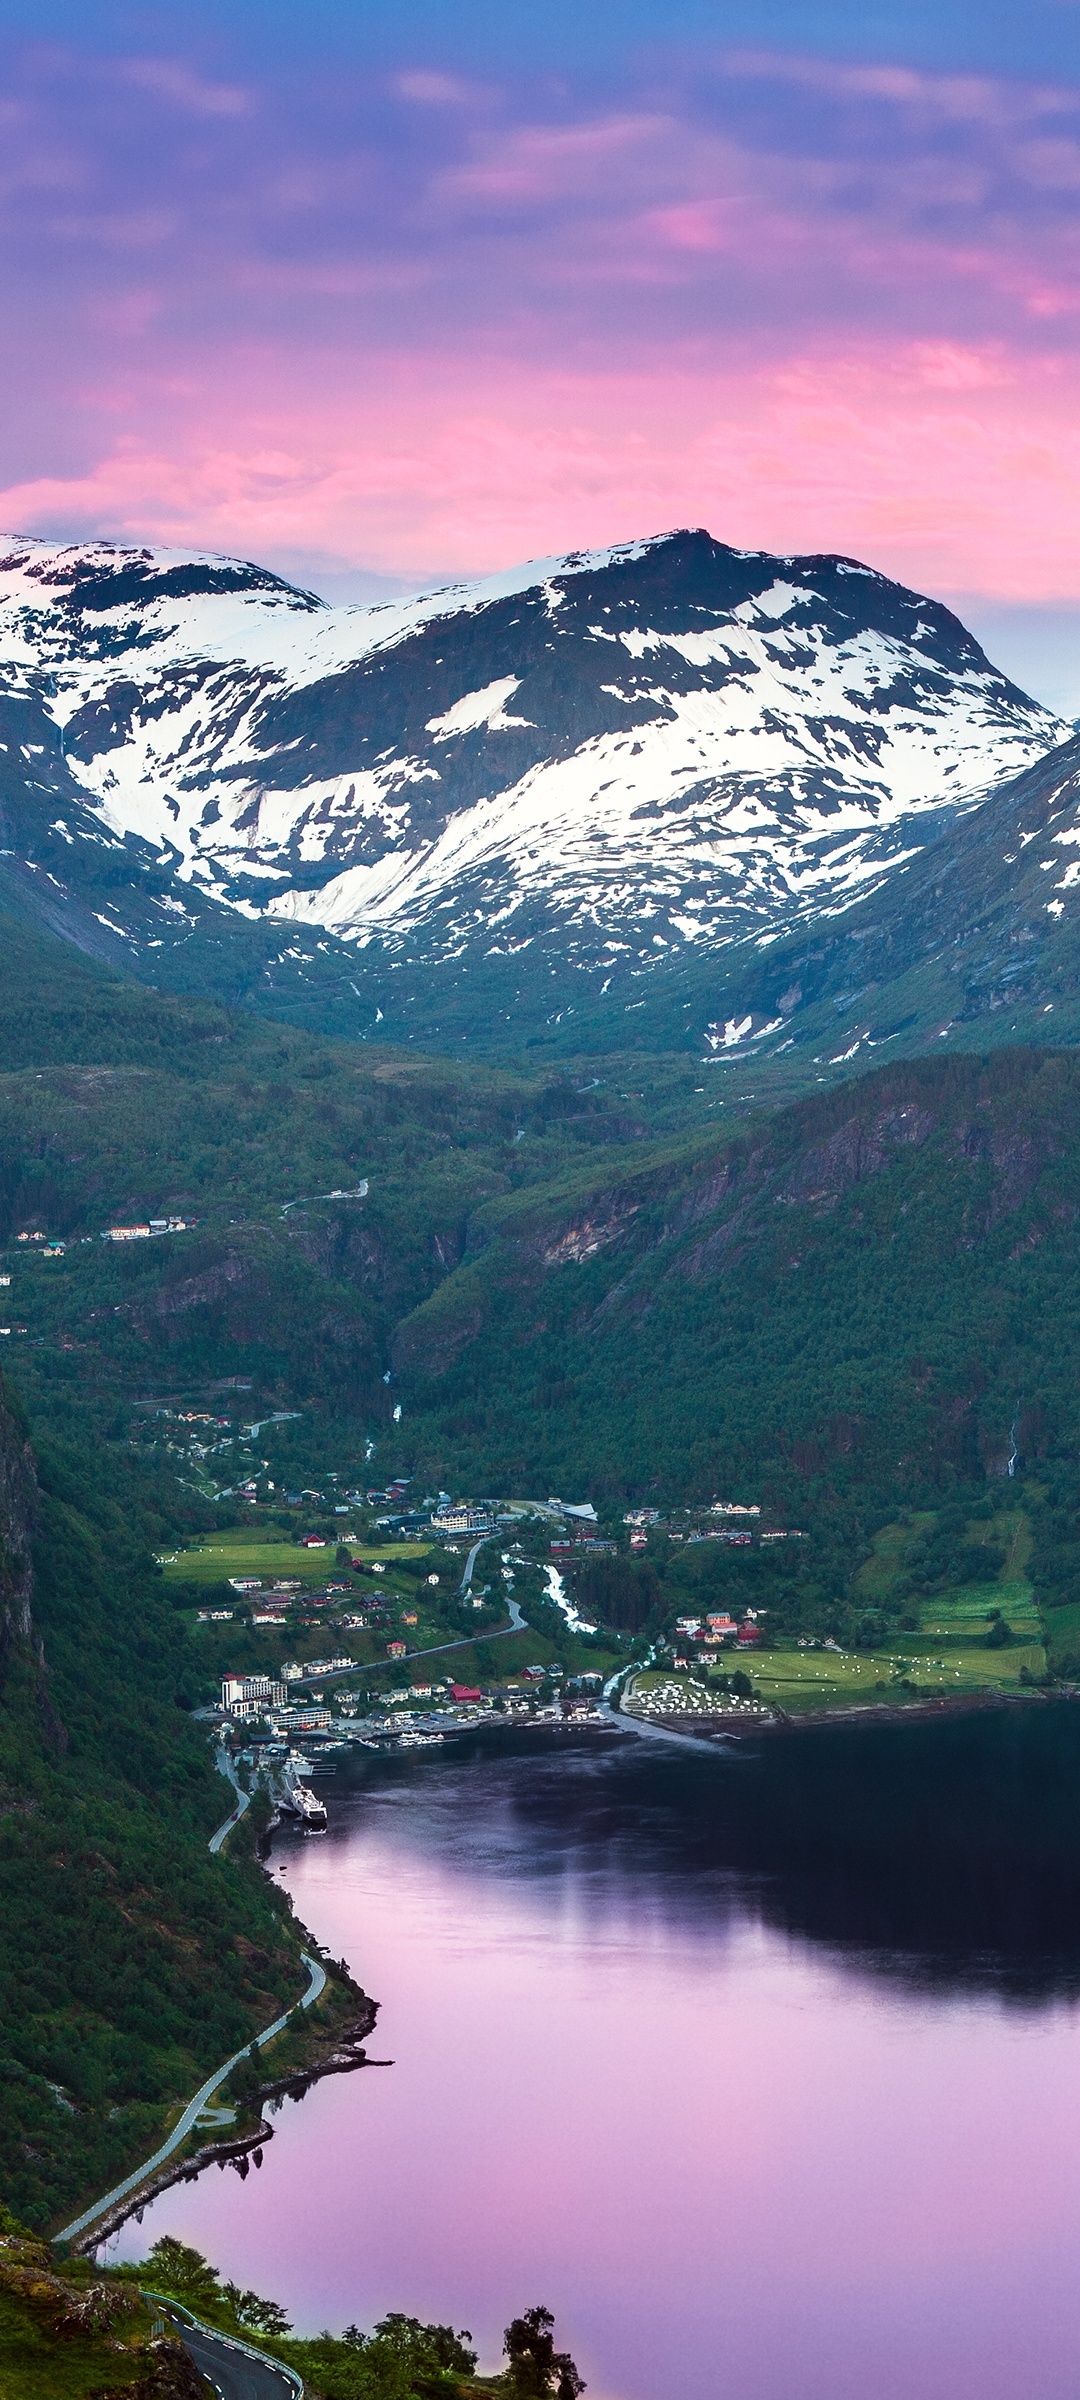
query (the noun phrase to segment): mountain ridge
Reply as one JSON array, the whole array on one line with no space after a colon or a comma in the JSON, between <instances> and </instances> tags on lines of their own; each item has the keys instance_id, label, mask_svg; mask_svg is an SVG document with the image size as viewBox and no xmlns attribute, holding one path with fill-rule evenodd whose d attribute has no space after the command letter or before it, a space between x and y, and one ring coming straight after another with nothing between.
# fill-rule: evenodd
<instances>
[{"instance_id":1,"label":"mountain ridge","mask_svg":"<svg viewBox=\"0 0 1080 2400\"><path fill-rule=\"evenodd\" d=\"M611 996L632 1013L656 984L742 940L774 939L877 886L1005 776L1040 759L1067 729L998 673L952 613L850 559L733 550L699 530L566 558L372 609L336 609L245 562L103 544L9 545L0 561L0 803L8 900L145 978L322 1017L327 1029L460 1038L542 1039ZM454 1032L433 1016L447 993Z\"/></svg>"}]
</instances>

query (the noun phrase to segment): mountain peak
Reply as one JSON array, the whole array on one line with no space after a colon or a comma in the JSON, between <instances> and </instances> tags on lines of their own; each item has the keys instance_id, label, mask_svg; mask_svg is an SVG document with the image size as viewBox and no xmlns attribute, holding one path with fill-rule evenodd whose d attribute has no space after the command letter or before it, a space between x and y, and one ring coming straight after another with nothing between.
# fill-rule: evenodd
<instances>
[{"instance_id":1,"label":"mountain peak","mask_svg":"<svg viewBox=\"0 0 1080 2400\"><path fill-rule=\"evenodd\" d=\"M1002 677L951 611L849 557L759 552L724 544L703 528L683 528L366 608L333 608L249 562L123 544L12 542L0 558L0 698L23 709L15 748L23 758L58 756L55 781L27 773L16 853L42 859L47 791L62 793L68 853L76 810L82 840L137 846L169 885L172 929L153 937L159 951L186 926L195 894L273 930L283 957L297 938L380 946L385 959L499 976L507 1022L525 988L573 1011L581 996L753 935L766 941L873 888L997 782L1039 760L1068 730Z\"/></svg>"}]
</instances>

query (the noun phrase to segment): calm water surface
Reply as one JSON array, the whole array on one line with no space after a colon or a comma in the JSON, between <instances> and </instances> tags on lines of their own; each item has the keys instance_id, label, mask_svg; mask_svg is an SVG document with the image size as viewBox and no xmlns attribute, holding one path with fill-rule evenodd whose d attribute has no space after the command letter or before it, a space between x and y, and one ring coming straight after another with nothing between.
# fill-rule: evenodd
<instances>
[{"instance_id":1,"label":"calm water surface","mask_svg":"<svg viewBox=\"0 0 1080 2400\"><path fill-rule=\"evenodd\" d=\"M1071 1721L1035 1768L1010 1729L940 1739L924 1800L911 1812L919 1760L902 1747L838 1747L816 1734L734 1762L654 1751L624 1735L398 1762L369 1761L319 1779L332 1811L328 1836L284 1836L274 1853L305 1923L382 2003L369 2053L394 2065L329 2080L281 2111L260 2172L216 2171L168 2193L120 2236L119 2255L139 2258L162 2231L195 2243L230 2277L281 2299L302 2331L373 2320L389 2307L470 2326L491 2369L509 2315L542 2299L598 2400L867 2400L1074 2400L1080 2385L1080 1893L1070 1878L1080 1747ZM1061 1847L1045 1872L1035 1867L1041 1808Z\"/></svg>"}]
</instances>

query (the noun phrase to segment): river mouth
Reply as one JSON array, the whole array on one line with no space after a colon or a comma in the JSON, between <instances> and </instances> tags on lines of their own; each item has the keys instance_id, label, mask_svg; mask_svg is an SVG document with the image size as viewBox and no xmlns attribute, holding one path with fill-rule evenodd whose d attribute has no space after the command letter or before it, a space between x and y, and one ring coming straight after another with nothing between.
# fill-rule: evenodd
<instances>
[{"instance_id":1,"label":"river mouth","mask_svg":"<svg viewBox=\"0 0 1080 2400\"><path fill-rule=\"evenodd\" d=\"M388 2308L471 2326L490 2369L509 2316L539 2300L551 2306L597 2400L675 2400L681 2393L751 2400L1017 2400L1073 2400L1080 2317L1074 2258L1080 2176L1080 1711L1061 1706L927 1726L853 1728L703 1757L613 1736L501 1734L394 1761L367 1754L316 1777L331 1814L325 1835L278 1834L269 1868L288 1883L302 1920L381 2002L370 2055L395 2061L389 2072L332 2079L279 2111L261 2170L242 2183L228 2171L168 2192L120 2235L118 2255L139 2256L165 2230L197 2244L227 2276L281 2300L302 2331L371 2321Z\"/></svg>"}]
</instances>

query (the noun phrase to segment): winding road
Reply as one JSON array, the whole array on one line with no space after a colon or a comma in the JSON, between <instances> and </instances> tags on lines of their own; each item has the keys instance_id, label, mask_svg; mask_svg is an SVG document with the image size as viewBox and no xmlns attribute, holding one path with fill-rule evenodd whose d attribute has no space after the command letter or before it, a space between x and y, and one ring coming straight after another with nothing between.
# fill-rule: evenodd
<instances>
[{"instance_id":1,"label":"winding road","mask_svg":"<svg viewBox=\"0 0 1080 2400\"><path fill-rule=\"evenodd\" d=\"M207 2080L184 2109L175 2127L156 2152L119 2184L93 2204L53 2238L60 2241L72 2241L120 2201L127 2197L172 2156L191 2130L213 2096L248 2052L246 2047L231 2057ZM217 1764L239 1794L238 1805L209 1839L208 1849L216 1855L230 1829L238 1822L249 1802L250 1795L241 1788L231 1764L220 1752ZM309 1972L309 1984L298 2005L307 2009L320 1997L328 1979L320 1963L304 1952L300 1955ZM253 2040L261 2047L284 2029L293 2010L289 2008Z\"/></svg>"},{"instance_id":2,"label":"winding road","mask_svg":"<svg viewBox=\"0 0 1080 2400\"><path fill-rule=\"evenodd\" d=\"M173 2154L190 2132L207 2104L247 2053L247 2046L225 2062L204 2084L187 2105L173 2130L156 2152L119 2184L93 2204L53 2238L62 2241L72 2241L116 2204L133 2192ZM309 1984L298 2005L309 2008L324 1990L327 1978L323 1967L305 1952L301 1954L309 1973ZM293 2011L289 2008L253 2040L261 2047L284 2029Z\"/></svg>"},{"instance_id":3,"label":"winding road","mask_svg":"<svg viewBox=\"0 0 1080 2400\"><path fill-rule=\"evenodd\" d=\"M472 1635L422 1650L408 1651L400 1661L393 1662L388 1659L351 1663L348 1668L294 1678L290 1687L294 1692L306 1683L316 1684L322 1689L359 1676L367 1677L396 1663L404 1666L464 1648L474 1648L477 1642L487 1642L507 1637L516 1632L529 1630L518 1603L508 1594L507 1604L511 1619L510 1625L490 1630L477 1629Z\"/></svg>"},{"instance_id":4,"label":"winding road","mask_svg":"<svg viewBox=\"0 0 1080 2400\"><path fill-rule=\"evenodd\" d=\"M217 1854L231 1830L235 1827L250 1804L251 1795L240 1783L231 1760L222 1744L215 1763L219 1771L230 1781L238 1795L237 1806L210 1838L208 1848L211 1854Z\"/></svg>"},{"instance_id":5,"label":"winding road","mask_svg":"<svg viewBox=\"0 0 1080 2400\"><path fill-rule=\"evenodd\" d=\"M195 2365L222 2400L302 2400L304 2386L299 2376L291 2369L269 2359L245 2345L206 2326L177 2303L163 2301L159 2303Z\"/></svg>"},{"instance_id":6,"label":"winding road","mask_svg":"<svg viewBox=\"0 0 1080 2400\"><path fill-rule=\"evenodd\" d=\"M488 1537L482 1537L469 1551L461 1584L461 1589L464 1594L470 1589L475 1562L480 1550L484 1545L484 1540Z\"/></svg>"}]
</instances>

